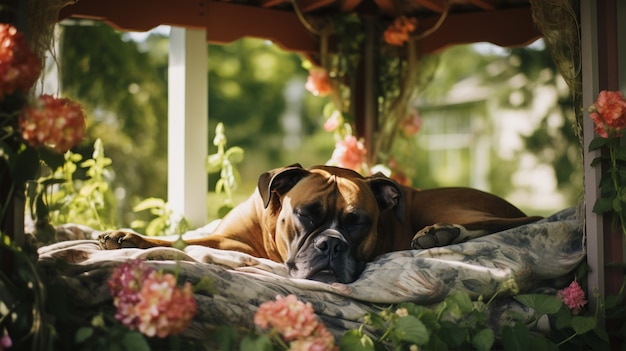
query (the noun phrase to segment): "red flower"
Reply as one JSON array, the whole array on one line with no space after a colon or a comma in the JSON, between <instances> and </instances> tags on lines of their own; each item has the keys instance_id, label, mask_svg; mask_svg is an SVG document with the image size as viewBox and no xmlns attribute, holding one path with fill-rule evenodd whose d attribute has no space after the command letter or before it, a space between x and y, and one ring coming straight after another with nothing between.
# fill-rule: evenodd
<instances>
[{"instance_id":1,"label":"red flower","mask_svg":"<svg viewBox=\"0 0 626 351\"><path fill-rule=\"evenodd\" d=\"M85 134L85 119L80 105L68 99L62 98L58 99L50 95L41 95L34 105L26 107L19 121L23 139L30 145L34 147L44 146L49 147L60 153L64 153L83 139Z\"/></svg>"},{"instance_id":2,"label":"red flower","mask_svg":"<svg viewBox=\"0 0 626 351\"><path fill-rule=\"evenodd\" d=\"M123 324L131 329L136 329L148 336L164 337L179 333L188 326L197 310L197 306L190 283L186 282L182 288L176 287L176 278L171 274L164 274L146 265L142 260L131 260L117 267L107 282L117 310L115 317Z\"/></svg>"},{"instance_id":3,"label":"red flower","mask_svg":"<svg viewBox=\"0 0 626 351\"><path fill-rule=\"evenodd\" d=\"M362 168L362 165L365 161L367 151L362 142L358 140L352 135L347 135L344 140L337 142L329 163L342 167L351 169L360 172Z\"/></svg>"},{"instance_id":4,"label":"red flower","mask_svg":"<svg viewBox=\"0 0 626 351\"><path fill-rule=\"evenodd\" d=\"M585 294L578 282L574 280L569 286L557 292L557 297L571 309L573 313L578 313L587 302L585 299Z\"/></svg>"},{"instance_id":5,"label":"red flower","mask_svg":"<svg viewBox=\"0 0 626 351\"><path fill-rule=\"evenodd\" d=\"M0 99L7 95L17 92L26 93L39 77L41 70L41 61L39 57L31 51L27 45L22 33L17 31L16 27L6 24L0 24Z\"/></svg>"},{"instance_id":6,"label":"red flower","mask_svg":"<svg viewBox=\"0 0 626 351\"><path fill-rule=\"evenodd\" d=\"M626 129L626 101L620 91L601 91L595 103L589 109L591 118L594 122L595 126L595 131L600 137L607 138L610 134L616 136L621 136L623 130Z\"/></svg>"},{"instance_id":7,"label":"red flower","mask_svg":"<svg viewBox=\"0 0 626 351\"><path fill-rule=\"evenodd\" d=\"M289 350L296 351L317 351L336 350L333 337L328 331L324 325L319 322L310 303L304 303L298 300L296 296L292 294L285 297L277 296L276 301L267 301L260 305L254 317L254 323L259 327L263 329L272 328L281 335L285 341L290 342L290 346Z\"/></svg>"},{"instance_id":8,"label":"red flower","mask_svg":"<svg viewBox=\"0 0 626 351\"><path fill-rule=\"evenodd\" d=\"M318 68L312 68L309 73L305 87L306 89L316 96L325 96L329 94L332 90L332 86L330 78L326 70Z\"/></svg>"},{"instance_id":9,"label":"red flower","mask_svg":"<svg viewBox=\"0 0 626 351\"><path fill-rule=\"evenodd\" d=\"M395 19L393 23L385 30L384 35L385 42L390 45L401 46L409 39L410 33L416 29L417 24L417 20L414 18L409 18L402 16Z\"/></svg>"}]
</instances>

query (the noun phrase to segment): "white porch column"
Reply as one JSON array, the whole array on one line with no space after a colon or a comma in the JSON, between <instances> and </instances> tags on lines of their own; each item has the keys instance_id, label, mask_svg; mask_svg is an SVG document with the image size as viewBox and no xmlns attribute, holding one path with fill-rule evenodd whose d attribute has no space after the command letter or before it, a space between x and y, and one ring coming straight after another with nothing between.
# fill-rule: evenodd
<instances>
[{"instance_id":1,"label":"white porch column","mask_svg":"<svg viewBox=\"0 0 626 351\"><path fill-rule=\"evenodd\" d=\"M593 121L585 115L583 119L583 147L585 206L585 226L587 253L587 262L591 270L588 276L588 290L590 294L589 299L593 310L597 303L596 298L590 293L597 290L601 298L605 298L604 253L604 240L603 217L596 214L592 211L595 200L600 196L598 186L602 171L597 167L591 167L591 161L600 155L600 150L588 151L588 147L595 134ZM582 90L583 106L587 107L593 104L598 93L599 87L598 72L597 17L596 2L582 1L580 6L582 66Z\"/></svg>"},{"instance_id":2,"label":"white porch column","mask_svg":"<svg viewBox=\"0 0 626 351\"><path fill-rule=\"evenodd\" d=\"M172 27L170 34L168 85L168 202L172 209L184 215L192 228L204 225L207 220L207 195L208 189L205 165L208 149L208 83L206 30Z\"/></svg>"}]
</instances>

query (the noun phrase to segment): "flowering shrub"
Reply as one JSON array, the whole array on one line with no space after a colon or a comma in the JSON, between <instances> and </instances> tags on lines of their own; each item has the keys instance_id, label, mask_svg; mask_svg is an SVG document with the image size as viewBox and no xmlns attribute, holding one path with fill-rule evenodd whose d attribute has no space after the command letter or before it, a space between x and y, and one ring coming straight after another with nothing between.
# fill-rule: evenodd
<instances>
[{"instance_id":1,"label":"flowering shrub","mask_svg":"<svg viewBox=\"0 0 626 351\"><path fill-rule=\"evenodd\" d=\"M50 148L59 153L64 153L83 139L85 135L85 119L80 105L68 99L62 98L56 98L50 95L42 95L31 105L26 107L19 119L19 123L23 139L32 147L38 147L45 146Z\"/></svg>"},{"instance_id":2,"label":"flowering shrub","mask_svg":"<svg viewBox=\"0 0 626 351\"><path fill-rule=\"evenodd\" d=\"M254 317L254 322L260 329L270 329L269 336L275 336L278 343L284 345L284 342L289 342L289 351L316 351L337 350L333 337L323 324L319 322L310 303L304 303L298 300L295 295L289 295L285 297L278 296L275 301L267 301L260 305Z\"/></svg>"},{"instance_id":3,"label":"flowering shrub","mask_svg":"<svg viewBox=\"0 0 626 351\"><path fill-rule=\"evenodd\" d=\"M608 167L608 172L603 175L599 185L601 193L594 205L593 211L597 213L615 213L620 224L622 233L626 236L626 190L624 186L626 182L626 147L620 144L620 139L626 126L626 101L620 91L601 91L595 103L589 108L590 118L594 121L597 137L593 139L589 146L590 151L596 150L606 146L609 152ZM591 165L597 165L602 163L604 157L600 156L593 161Z\"/></svg>"},{"instance_id":4,"label":"flowering shrub","mask_svg":"<svg viewBox=\"0 0 626 351\"><path fill-rule=\"evenodd\" d=\"M22 33L17 31L16 27L6 24L0 24L0 100L6 96L16 92L25 94L36 81L41 73L41 62L38 56L31 51L26 42Z\"/></svg>"},{"instance_id":5,"label":"flowering shrub","mask_svg":"<svg viewBox=\"0 0 626 351\"><path fill-rule=\"evenodd\" d=\"M196 312L197 307L190 282L186 282L182 288L176 287L176 278L173 274L159 272L148 266L142 260L131 260L118 267L107 282L117 310L115 317L126 326L133 330L139 330L145 335L150 337L157 336L162 338L179 333L188 326Z\"/></svg>"}]
</instances>

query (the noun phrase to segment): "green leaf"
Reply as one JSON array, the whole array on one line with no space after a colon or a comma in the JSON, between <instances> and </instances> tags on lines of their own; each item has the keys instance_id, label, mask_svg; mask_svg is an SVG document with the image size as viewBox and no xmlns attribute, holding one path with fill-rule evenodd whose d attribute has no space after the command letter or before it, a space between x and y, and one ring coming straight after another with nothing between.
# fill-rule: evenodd
<instances>
[{"instance_id":1,"label":"green leaf","mask_svg":"<svg viewBox=\"0 0 626 351\"><path fill-rule=\"evenodd\" d=\"M234 349L237 338L237 333L235 329L236 328L223 326L217 328L213 334L216 345L217 344L219 351L230 351Z\"/></svg>"},{"instance_id":2,"label":"green leaf","mask_svg":"<svg viewBox=\"0 0 626 351\"><path fill-rule=\"evenodd\" d=\"M542 336L536 336L532 339L531 344L531 350L550 351L557 351L559 350L558 346L549 340Z\"/></svg>"},{"instance_id":3,"label":"green leaf","mask_svg":"<svg viewBox=\"0 0 626 351\"><path fill-rule=\"evenodd\" d=\"M77 331L75 337L75 342L77 343L81 343L83 342L93 335L94 330L90 327L80 327Z\"/></svg>"},{"instance_id":4,"label":"green leaf","mask_svg":"<svg viewBox=\"0 0 626 351\"><path fill-rule=\"evenodd\" d=\"M495 340L495 336L493 330L487 328L478 332L472 339L472 344L476 350L481 351L487 351L491 349Z\"/></svg>"},{"instance_id":5,"label":"green leaf","mask_svg":"<svg viewBox=\"0 0 626 351\"><path fill-rule=\"evenodd\" d=\"M243 161L244 157L244 151L245 150L240 147L235 146L230 148L226 151L225 156L231 163L239 163Z\"/></svg>"},{"instance_id":6,"label":"green leaf","mask_svg":"<svg viewBox=\"0 0 626 351\"><path fill-rule=\"evenodd\" d=\"M446 299L447 300L454 303L458 307L461 312L470 312L473 308L473 304L471 299L468 293L460 291L450 293Z\"/></svg>"},{"instance_id":7,"label":"green leaf","mask_svg":"<svg viewBox=\"0 0 626 351\"><path fill-rule=\"evenodd\" d=\"M222 218L227 214L233 209L233 206L229 205L222 205L218 210L217 214L219 218Z\"/></svg>"},{"instance_id":8,"label":"green leaf","mask_svg":"<svg viewBox=\"0 0 626 351\"><path fill-rule=\"evenodd\" d=\"M220 171L222 166L223 155L219 154L212 154L207 157L206 166L207 173L211 174L212 173L216 173Z\"/></svg>"},{"instance_id":9,"label":"green leaf","mask_svg":"<svg viewBox=\"0 0 626 351\"><path fill-rule=\"evenodd\" d=\"M599 214L610 212L613 210L613 199L611 198L597 198L595 202L593 208L593 212Z\"/></svg>"},{"instance_id":10,"label":"green leaf","mask_svg":"<svg viewBox=\"0 0 626 351\"><path fill-rule=\"evenodd\" d=\"M466 328L461 327L458 323L453 323L449 321L440 321L441 328L436 332L440 335L444 336L445 344L455 347L459 347L465 342L468 333Z\"/></svg>"},{"instance_id":11,"label":"green leaf","mask_svg":"<svg viewBox=\"0 0 626 351\"><path fill-rule=\"evenodd\" d=\"M591 167L595 167L600 164L602 163L602 162L605 158L601 156L600 156L593 159L590 165Z\"/></svg>"},{"instance_id":12,"label":"green leaf","mask_svg":"<svg viewBox=\"0 0 626 351\"><path fill-rule=\"evenodd\" d=\"M571 326L572 315L571 312L568 307L563 304L563 305L556 315L555 326L558 330L561 330L567 328Z\"/></svg>"},{"instance_id":13,"label":"green leaf","mask_svg":"<svg viewBox=\"0 0 626 351\"><path fill-rule=\"evenodd\" d=\"M144 200L140 202L140 203L133 207L133 212L138 212L154 208L161 208L165 207L165 202L163 199L151 197Z\"/></svg>"},{"instance_id":14,"label":"green leaf","mask_svg":"<svg viewBox=\"0 0 626 351\"><path fill-rule=\"evenodd\" d=\"M597 150L608 143L608 139L606 138L596 137L590 142L589 147L589 151Z\"/></svg>"},{"instance_id":15,"label":"green leaf","mask_svg":"<svg viewBox=\"0 0 626 351\"><path fill-rule=\"evenodd\" d=\"M522 295L513 296L517 301L525 305L534 309L536 315L539 316L546 314L554 314L558 312L562 306L562 302L555 296L551 295L537 294L526 294Z\"/></svg>"},{"instance_id":16,"label":"green leaf","mask_svg":"<svg viewBox=\"0 0 626 351\"><path fill-rule=\"evenodd\" d=\"M131 351L150 351L150 347L145 338L141 333L137 332L127 332L122 336L121 342L126 350Z\"/></svg>"},{"instance_id":17,"label":"green leaf","mask_svg":"<svg viewBox=\"0 0 626 351\"><path fill-rule=\"evenodd\" d=\"M375 349L374 343L368 335L364 334L357 330L350 330L344 334L340 341L340 350L345 351L374 351Z\"/></svg>"},{"instance_id":18,"label":"green leaf","mask_svg":"<svg viewBox=\"0 0 626 351\"><path fill-rule=\"evenodd\" d=\"M530 333L527 327L521 323L516 323L513 327L509 326L505 326L502 331L502 336L504 348L505 351L526 351L530 350Z\"/></svg>"},{"instance_id":19,"label":"green leaf","mask_svg":"<svg viewBox=\"0 0 626 351\"><path fill-rule=\"evenodd\" d=\"M592 316L576 316L572 318L571 323L572 327L576 333L576 334L581 335L586 333L596 328L597 322L596 318Z\"/></svg>"},{"instance_id":20,"label":"green leaf","mask_svg":"<svg viewBox=\"0 0 626 351\"><path fill-rule=\"evenodd\" d=\"M395 334L402 340L420 345L428 344L429 336L429 332L425 326L416 316L408 316L399 318L396 322L395 329Z\"/></svg>"},{"instance_id":21,"label":"green leaf","mask_svg":"<svg viewBox=\"0 0 626 351\"><path fill-rule=\"evenodd\" d=\"M264 335L246 335L242 340L240 346L240 351L272 351L272 344L268 336Z\"/></svg>"}]
</instances>

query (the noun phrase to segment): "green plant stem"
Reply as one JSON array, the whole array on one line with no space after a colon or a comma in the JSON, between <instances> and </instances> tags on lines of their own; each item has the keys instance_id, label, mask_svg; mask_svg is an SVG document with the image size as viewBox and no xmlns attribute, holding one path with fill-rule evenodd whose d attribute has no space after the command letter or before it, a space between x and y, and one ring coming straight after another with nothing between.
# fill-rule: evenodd
<instances>
[{"instance_id":1,"label":"green plant stem","mask_svg":"<svg viewBox=\"0 0 626 351\"><path fill-rule=\"evenodd\" d=\"M617 164L616 146L617 148L619 143L619 138L615 137L616 138L611 138L611 142L609 146L609 152L611 164L611 176L613 183L614 189L616 193L616 198L623 204L621 199L622 193ZM619 211L615 211L617 213L621 228L622 234L626 236L626 220L624 217L624 210L620 207Z\"/></svg>"},{"instance_id":2,"label":"green plant stem","mask_svg":"<svg viewBox=\"0 0 626 351\"><path fill-rule=\"evenodd\" d=\"M564 344L568 342L574 338L578 334L574 333L567 338L557 344L557 347L559 347Z\"/></svg>"}]
</instances>

